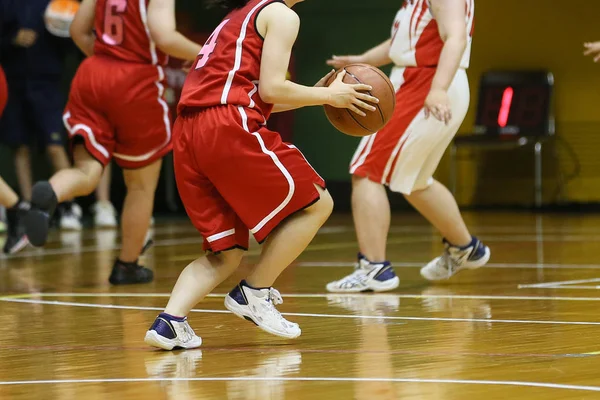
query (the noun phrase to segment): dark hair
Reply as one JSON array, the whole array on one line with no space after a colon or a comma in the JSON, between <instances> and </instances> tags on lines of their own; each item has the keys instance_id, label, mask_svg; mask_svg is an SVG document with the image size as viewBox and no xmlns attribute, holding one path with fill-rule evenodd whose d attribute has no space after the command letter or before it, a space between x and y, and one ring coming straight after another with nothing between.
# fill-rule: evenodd
<instances>
[{"instance_id":1,"label":"dark hair","mask_svg":"<svg viewBox=\"0 0 600 400\"><path fill-rule=\"evenodd\" d=\"M247 4L249 0L203 0L208 8L222 8L230 10L243 7Z\"/></svg>"}]
</instances>

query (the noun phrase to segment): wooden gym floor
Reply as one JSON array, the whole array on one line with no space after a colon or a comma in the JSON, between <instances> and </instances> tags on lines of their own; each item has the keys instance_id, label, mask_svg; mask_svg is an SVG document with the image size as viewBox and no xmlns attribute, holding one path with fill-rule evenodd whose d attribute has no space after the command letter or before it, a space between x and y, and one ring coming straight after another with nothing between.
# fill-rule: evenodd
<instances>
[{"instance_id":1,"label":"wooden gym floor","mask_svg":"<svg viewBox=\"0 0 600 400\"><path fill-rule=\"evenodd\" d=\"M443 284L429 284L420 277L418 267L441 252L440 239L421 218L413 214L395 215L390 239L389 254L402 280L400 289L390 294L328 295L324 289L325 283L350 271L357 250L349 216L334 216L297 263L283 274L276 287L285 295L280 310L302 326L303 335L293 342L274 337L227 313L222 305L223 297L256 260L256 245L237 274L222 285L190 315L190 322L205 341L201 350L172 352L153 351L143 343L144 333L166 302L170 289L182 268L199 254L200 238L186 220L160 223L153 229L156 243L144 260L156 273L154 284L113 288L107 282L118 238L116 232L87 230L82 233L56 233L48 250L29 249L9 259L0 259L0 400L42 399L81 400L106 399L346 399L375 400L400 399L600 399L600 261L600 216L535 215L507 213L474 213L466 216L470 225L492 248L492 264L481 270L463 273Z\"/></svg>"}]
</instances>

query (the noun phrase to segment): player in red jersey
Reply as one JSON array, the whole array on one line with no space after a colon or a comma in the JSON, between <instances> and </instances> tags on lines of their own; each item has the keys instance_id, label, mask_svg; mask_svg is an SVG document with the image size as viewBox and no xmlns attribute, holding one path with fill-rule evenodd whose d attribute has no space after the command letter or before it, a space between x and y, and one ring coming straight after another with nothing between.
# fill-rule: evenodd
<instances>
[{"instance_id":1,"label":"player in red jersey","mask_svg":"<svg viewBox=\"0 0 600 400\"><path fill-rule=\"evenodd\" d=\"M162 157L171 150L171 126L168 107L163 97L164 66L169 55L186 60L194 60L201 47L177 33L175 21L175 0L84 0L71 26L71 35L78 46L88 57L81 65L73 81L63 120L71 138L74 168L60 171L48 181L38 182L33 188L32 209L25 219L27 233L33 245L42 246L47 241L48 224L57 202L91 193L99 183L103 170L113 157L118 165L124 169L124 177L127 190L122 217L122 247L109 279L112 284L144 283L153 280L152 271L137 264L150 221Z\"/></svg>"},{"instance_id":2,"label":"player in red jersey","mask_svg":"<svg viewBox=\"0 0 600 400\"><path fill-rule=\"evenodd\" d=\"M322 180L295 146L282 142L280 135L266 128L266 121L271 113L307 106L329 104L362 114L375 109L363 101L379 101L357 91L370 89L367 85L343 85L341 76L329 87L304 87L286 79L292 48L299 30L299 17L291 9L299 0L213 0L208 2L228 7L230 11L205 44L185 83L174 130L174 157L177 185L188 215L205 240L203 247L211 252L189 264L178 279L164 313L160 314L146 335L146 344L165 349L199 347L201 342L187 322L186 316L193 307L237 268L249 243L249 230L264 247L259 260L252 273L226 296L225 306L237 316L250 320L268 333L293 339L301 334L300 328L282 317L275 307L282 301L280 294L272 286L277 277L306 247L331 213L333 202Z\"/></svg>"}]
</instances>

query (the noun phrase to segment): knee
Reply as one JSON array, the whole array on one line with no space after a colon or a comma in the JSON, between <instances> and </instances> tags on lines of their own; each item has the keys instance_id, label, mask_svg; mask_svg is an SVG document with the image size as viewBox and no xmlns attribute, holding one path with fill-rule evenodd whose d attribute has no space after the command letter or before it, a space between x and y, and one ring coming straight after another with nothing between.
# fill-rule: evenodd
<instances>
[{"instance_id":1,"label":"knee","mask_svg":"<svg viewBox=\"0 0 600 400\"><path fill-rule=\"evenodd\" d=\"M212 255L219 260L219 264L228 265L226 266L236 267L240 264L243 257L246 252L240 249L232 249L230 250L224 251L220 253Z\"/></svg>"},{"instance_id":2,"label":"knee","mask_svg":"<svg viewBox=\"0 0 600 400\"><path fill-rule=\"evenodd\" d=\"M321 218L324 223L328 219L332 212L334 207L334 203L333 199L330 194L327 190L322 190L320 193L320 199L311 207L315 213L317 213Z\"/></svg>"},{"instance_id":3,"label":"knee","mask_svg":"<svg viewBox=\"0 0 600 400\"><path fill-rule=\"evenodd\" d=\"M432 186L436 181L433 179L429 179L421 183L417 182L410 191L404 192L402 193L406 199L409 199L417 197L421 195L431 188Z\"/></svg>"},{"instance_id":4,"label":"knee","mask_svg":"<svg viewBox=\"0 0 600 400\"><path fill-rule=\"evenodd\" d=\"M58 157L65 155L66 157L66 152L64 148L60 145L51 145L47 146L46 151L49 157L53 158Z\"/></svg>"}]
</instances>

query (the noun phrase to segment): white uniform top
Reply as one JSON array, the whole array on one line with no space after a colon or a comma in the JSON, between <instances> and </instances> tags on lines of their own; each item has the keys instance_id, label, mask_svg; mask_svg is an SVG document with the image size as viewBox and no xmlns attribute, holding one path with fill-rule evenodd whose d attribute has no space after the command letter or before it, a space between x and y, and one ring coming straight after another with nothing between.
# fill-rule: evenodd
<instances>
[{"instance_id":1,"label":"white uniform top","mask_svg":"<svg viewBox=\"0 0 600 400\"><path fill-rule=\"evenodd\" d=\"M392 30L392 43L389 54L393 62L399 67L436 67L444 44L439 33L437 23L432 13L429 0L404 0L404 4L396 16ZM460 65L464 69L469 68L474 19L474 0L465 0L466 14L467 46Z\"/></svg>"}]
</instances>

